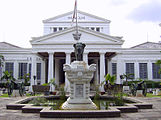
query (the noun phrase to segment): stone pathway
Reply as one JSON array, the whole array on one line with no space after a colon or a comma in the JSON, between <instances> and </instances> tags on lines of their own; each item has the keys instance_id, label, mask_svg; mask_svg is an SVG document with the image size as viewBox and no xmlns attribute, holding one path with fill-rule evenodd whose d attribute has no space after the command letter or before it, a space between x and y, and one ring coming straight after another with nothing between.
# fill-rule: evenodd
<instances>
[{"instance_id":1,"label":"stone pathway","mask_svg":"<svg viewBox=\"0 0 161 120\"><path fill-rule=\"evenodd\" d=\"M161 98L145 98L139 97L141 98L136 98L143 101L148 102L153 104L153 109L142 109L138 111L140 112L134 113L123 113L122 112L121 117L117 118L92 118L88 119L88 120L120 120L161 120ZM53 118L40 118L39 114L21 113L21 110L7 110L6 108L6 104L8 104L12 102L16 101L23 98L19 97L13 97L11 98L0 98L0 120L57 120L59 119ZM83 118L78 119L78 118L69 119L65 118L61 118L61 119L58 120L87 120L87 119Z\"/></svg>"}]
</instances>

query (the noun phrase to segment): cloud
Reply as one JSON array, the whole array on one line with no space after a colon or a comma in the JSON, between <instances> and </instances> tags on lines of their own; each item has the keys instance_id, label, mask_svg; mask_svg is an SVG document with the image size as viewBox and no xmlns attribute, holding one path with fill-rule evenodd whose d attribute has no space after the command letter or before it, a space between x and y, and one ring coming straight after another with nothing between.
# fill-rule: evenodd
<instances>
[{"instance_id":1,"label":"cloud","mask_svg":"<svg viewBox=\"0 0 161 120\"><path fill-rule=\"evenodd\" d=\"M145 22L143 21L152 22L161 22L161 2L158 1L160 0L151 0L150 2L146 3L143 4L134 9L127 17L127 18L132 20L136 22Z\"/></svg>"},{"instance_id":2,"label":"cloud","mask_svg":"<svg viewBox=\"0 0 161 120\"><path fill-rule=\"evenodd\" d=\"M110 3L112 5L122 5L126 3L126 0L111 0Z\"/></svg>"}]
</instances>

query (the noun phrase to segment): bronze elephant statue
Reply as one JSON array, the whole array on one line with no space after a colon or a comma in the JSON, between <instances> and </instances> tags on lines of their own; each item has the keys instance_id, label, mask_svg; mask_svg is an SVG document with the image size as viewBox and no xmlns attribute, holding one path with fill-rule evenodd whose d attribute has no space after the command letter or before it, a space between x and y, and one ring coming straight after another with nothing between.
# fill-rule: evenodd
<instances>
[{"instance_id":1,"label":"bronze elephant statue","mask_svg":"<svg viewBox=\"0 0 161 120\"><path fill-rule=\"evenodd\" d=\"M83 55L84 49L86 45L82 43L79 42L73 45L73 46L75 49L75 53L76 61L83 61Z\"/></svg>"}]
</instances>

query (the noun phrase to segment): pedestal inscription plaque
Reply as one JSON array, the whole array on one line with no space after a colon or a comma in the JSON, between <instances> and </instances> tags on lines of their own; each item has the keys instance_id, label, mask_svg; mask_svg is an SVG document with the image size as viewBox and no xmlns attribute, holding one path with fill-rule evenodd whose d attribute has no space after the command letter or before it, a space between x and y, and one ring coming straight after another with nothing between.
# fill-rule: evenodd
<instances>
[{"instance_id":1,"label":"pedestal inscription plaque","mask_svg":"<svg viewBox=\"0 0 161 120\"><path fill-rule=\"evenodd\" d=\"M80 98L84 97L83 96L83 84L76 84L75 88L76 88L75 92L76 90L75 94L75 97Z\"/></svg>"}]
</instances>

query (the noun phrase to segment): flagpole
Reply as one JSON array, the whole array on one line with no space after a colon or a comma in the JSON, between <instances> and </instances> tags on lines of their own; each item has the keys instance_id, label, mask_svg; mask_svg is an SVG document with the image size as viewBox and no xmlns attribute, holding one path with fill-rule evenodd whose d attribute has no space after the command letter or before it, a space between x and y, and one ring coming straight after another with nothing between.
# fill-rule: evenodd
<instances>
[{"instance_id":1,"label":"flagpole","mask_svg":"<svg viewBox=\"0 0 161 120\"><path fill-rule=\"evenodd\" d=\"M78 19L77 6L77 0L76 1L76 33L78 33Z\"/></svg>"},{"instance_id":2,"label":"flagpole","mask_svg":"<svg viewBox=\"0 0 161 120\"><path fill-rule=\"evenodd\" d=\"M80 40L81 34L82 33L78 33L78 19L77 6L77 0L75 0L75 7L73 17L73 21L74 19L75 18L76 18L76 32L77 33L73 34L73 36L76 41ZM74 17L74 16L75 16L75 17Z\"/></svg>"}]
</instances>

